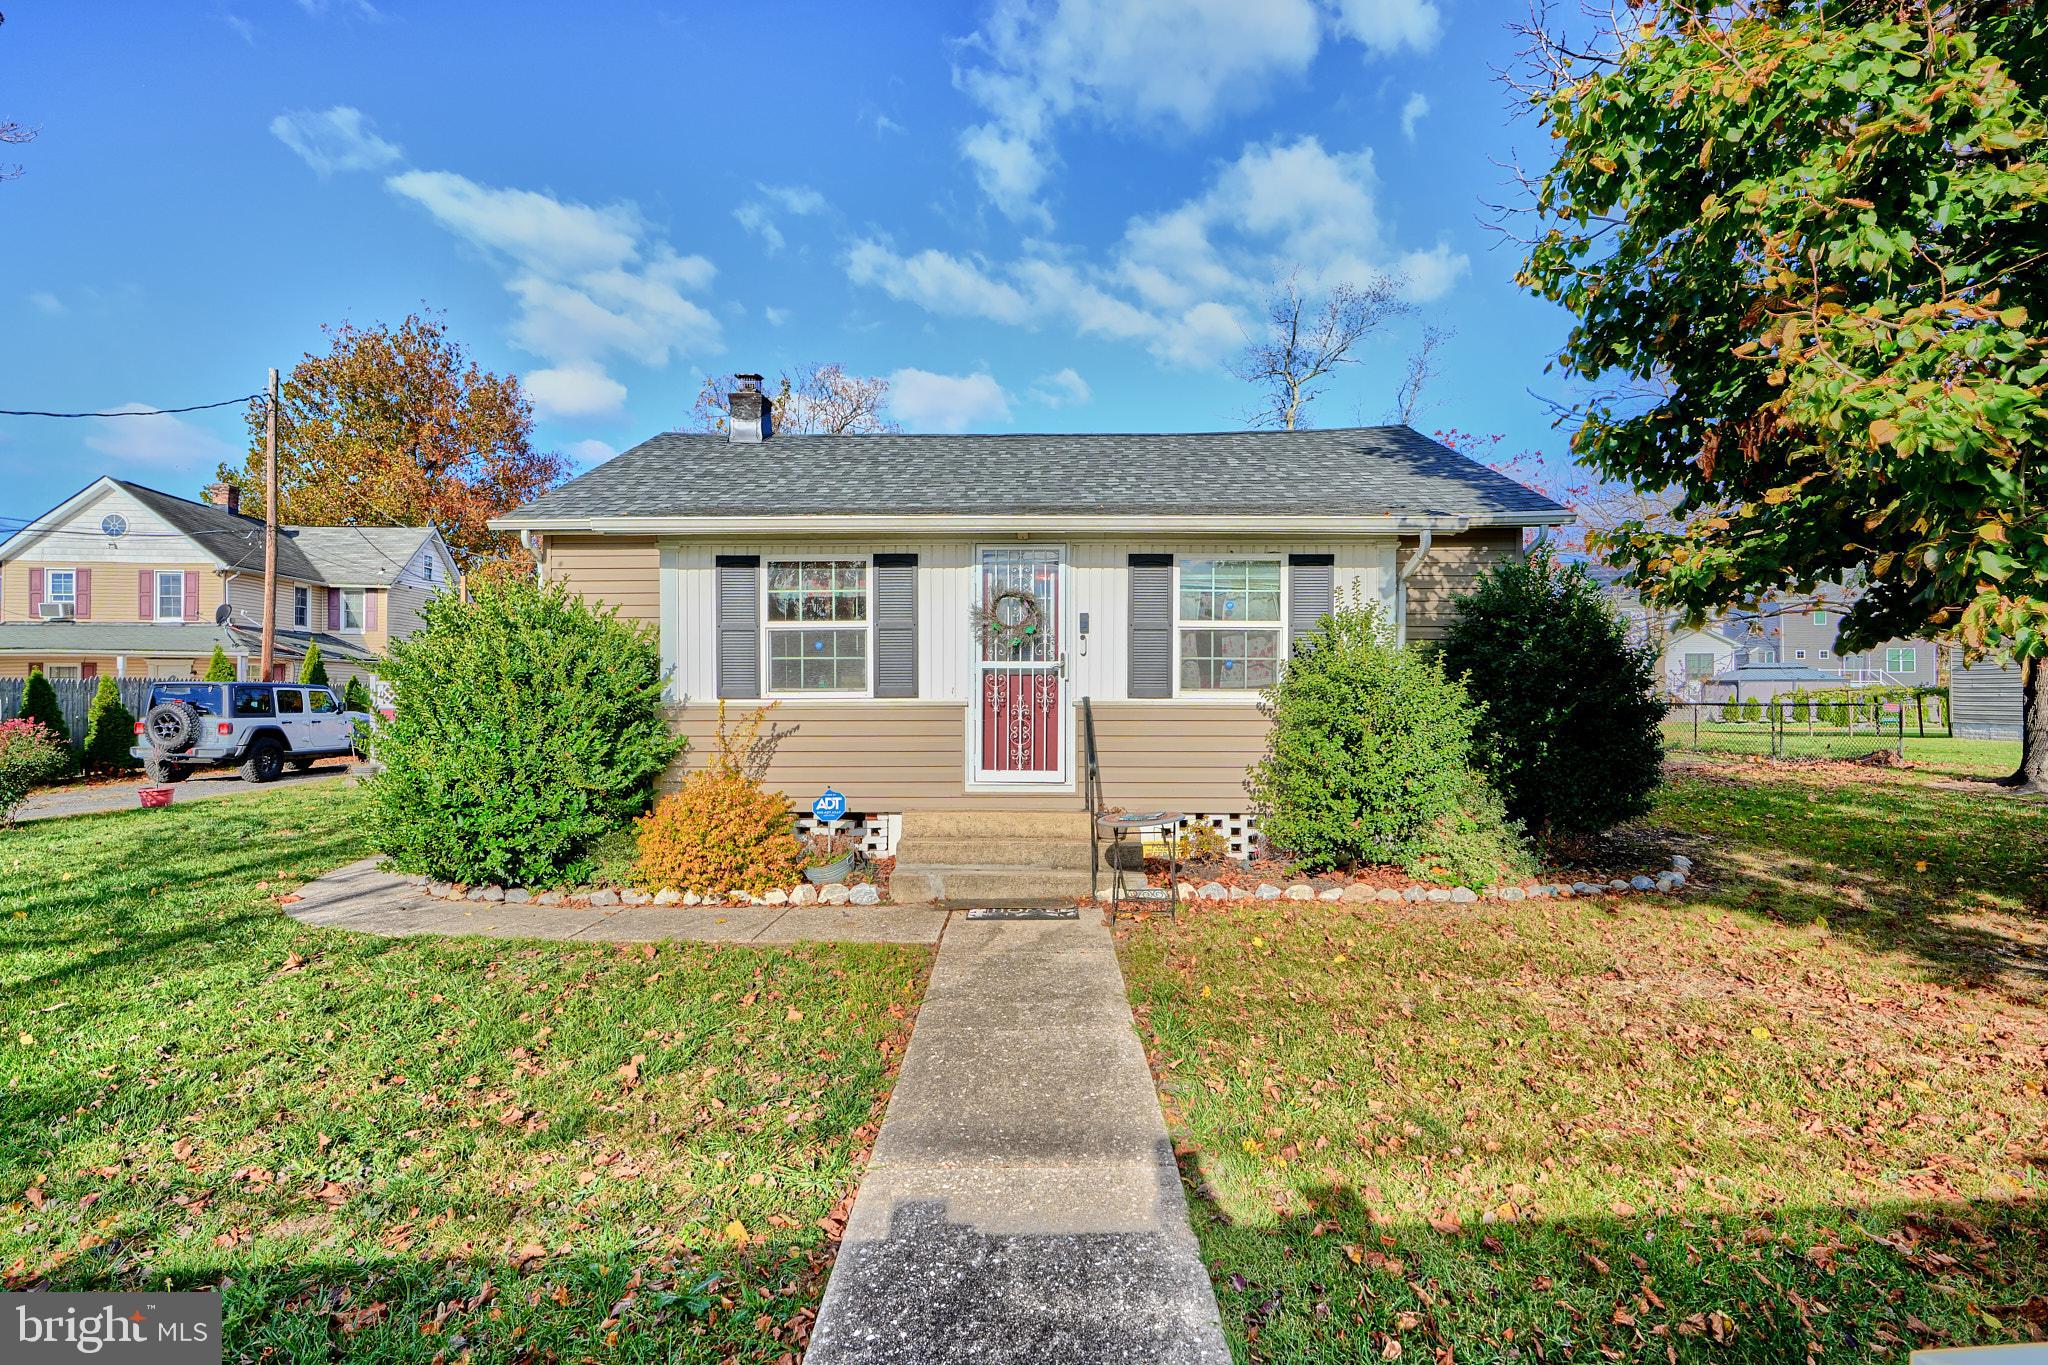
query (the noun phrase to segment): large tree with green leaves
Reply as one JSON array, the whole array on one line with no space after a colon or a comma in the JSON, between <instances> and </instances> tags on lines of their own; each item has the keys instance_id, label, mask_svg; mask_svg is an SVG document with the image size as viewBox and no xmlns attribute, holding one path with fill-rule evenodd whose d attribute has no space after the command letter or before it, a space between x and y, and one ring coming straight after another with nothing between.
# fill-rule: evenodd
<instances>
[{"instance_id":1,"label":"large tree with green leaves","mask_svg":"<svg viewBox=\"0 0 2048 1365\"><path fill-rule=\"evenodd\" d=\"M1528 180L1536 220L1520 280L1575 317L1560 362L1593 395L1576 408L1575 455L1602 475L1677 495L1669 516L1625 522L1600 538L1649 599L1696 613L1861 572L1866 588L1843 623L1845 651L1904 635L1945 634L2022 660L2027 744L2017 782L2048 788L2048 510L2041 456L2048 439L2048 166L2043 160L2048 84L2048 11L2036 5L1975 0L1747 0L1728 7L1657 3L1586 35L1536 22L1520 78L1554 144L1555 164Z\"/></svg>"}]
</instances>

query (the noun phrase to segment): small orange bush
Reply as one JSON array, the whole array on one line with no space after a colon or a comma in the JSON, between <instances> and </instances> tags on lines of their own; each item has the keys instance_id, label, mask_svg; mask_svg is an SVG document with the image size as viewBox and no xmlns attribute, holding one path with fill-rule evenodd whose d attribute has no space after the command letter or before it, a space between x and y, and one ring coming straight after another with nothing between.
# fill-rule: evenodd
<instances>
[{"instance_id":1,"label":"small orange bush","mask_svg":"<svg viewBox=\"0 0 2048 1365\"><path fill-rule=\"evenodd\" d=\"M727 734L721 706L718 753L709 766L687 777L679 790L661 799L637 824L638 866L643 885L702 893L735 890L757 894L791 885L801 874L803 850L794 833L794 814L786 798L768 790L750 770L764 711L755 711L741 727L737 740Z\"/></svg>"}]
</instances>

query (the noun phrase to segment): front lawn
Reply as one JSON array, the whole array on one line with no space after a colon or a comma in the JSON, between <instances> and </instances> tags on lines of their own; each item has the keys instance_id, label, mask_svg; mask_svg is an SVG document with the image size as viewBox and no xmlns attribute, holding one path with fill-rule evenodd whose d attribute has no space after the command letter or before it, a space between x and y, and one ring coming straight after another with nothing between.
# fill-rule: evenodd
<instances>
[{"instance_id":1,"label":"front lawn","mask_svg":"<svg viewBox=\"0 0 2048 1365\"><path fill-rule=\"evenodd\" d=\"M0 1228L0 1270L6 1288L221 1287L230 1359L793 1360L823 1286L826 1257L909 1029L929 954L924 948L535 945L464 939L381 940L296 925L274 897L365 851L359 793L326 788L0 830Z\"/></svg>"},{"instance_id":2,"label":"front lawn","mask_svg":"<svg viewBox=\"0 0 2048 1365\"><path fill-rule=\"evenodd\" d=\"M1195 1224L1239 1360L1902 1360L1912 1346L2048 1337L2048 808L1875 773L1752 772L1746 765L1691 772L1666 789L1655 816L1700 860L1695 888L1682 897L1435 906L1226 906L1124 932L1121 957L1187 1175Z\"/></svg>"}]
</instances>

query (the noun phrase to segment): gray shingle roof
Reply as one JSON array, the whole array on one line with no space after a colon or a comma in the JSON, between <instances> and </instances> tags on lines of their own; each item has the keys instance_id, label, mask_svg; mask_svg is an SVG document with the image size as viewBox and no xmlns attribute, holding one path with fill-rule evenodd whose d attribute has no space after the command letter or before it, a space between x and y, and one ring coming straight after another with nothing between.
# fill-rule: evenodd
<instances>
[{"instance_id":1,"label":"gray shingle roof","mask_svg":"<svg viewBox=\"0 0 2048 1365\"><path fill-rule=\"evenodd\" d=\"M279 526L277 572L286 577L339 586L383 586L389 584L434 531L428 527ZM210 504L196 502L125 480L114 481L175 528L192 536L234 569L260 573L264 561L263 521Z\"/></svg>"},{"instance_id":2,"label":"gray shingle roof","mask_svg":"<svg viewBox=\"0 0 2048 1365\"><path fill-rule=\"evenodd\" d=\"M1035 514L1447 515L1564 522L1571 518L1557 503L1405 426L1350 429L1169 434L776 436L758 445L729 443L723 435L668 433L647 440L502 519L511 526L538 520L648 516Z\"/></svg>"},{"instance_id":3,"label":"gray shingle roof","mask_svg":"<svg viewBox=\"0 0 2048 1365\"><path fill-rule=\"evenodd\" d=\"M256 650L260 633L238 626L221 626L210 622L156 623L66 621L0 622L0 655L69 655L203 656L218 644L231 652ZM316 641L328 659L366 664L376 656L360 645L327 633L279 629L275 635L281 652L302 657L308 643Z\"/></svg>"}]
</instances>

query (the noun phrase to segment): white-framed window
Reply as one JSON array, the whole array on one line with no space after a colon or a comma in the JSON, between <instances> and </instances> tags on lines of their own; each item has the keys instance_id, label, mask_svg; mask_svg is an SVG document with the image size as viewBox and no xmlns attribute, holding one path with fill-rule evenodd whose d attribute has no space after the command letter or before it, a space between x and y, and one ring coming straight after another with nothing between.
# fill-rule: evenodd
<instances>
[{"instance_id":1,"label":"white-framed window","mask_svg":"<svg viewBox=\"0 0 2048 1365\"><path fill-rule=\"evenodd\" d=\"M1831 657L1829 649L1822 648L1817 651L1817 657L1820 659L1827 659Z\"/></svg>"},{"instance_id":2,"label":"white-framed window","mask_svg":"<svg viewBox=\"0 0 2048 1365\"><path fill-rule=\"evenodd\" d=\"M340 628L345 631L359 631L363 630L365 593L364 589L329 589L339 594L340 602Z\"/></svg>"},{"instance_id":3,"label":"white-framed window","mask_svg":"<svg viewBox=\"0 0 2048 1365\"><path fill-rule=\"evenodd\" d=\"M1824 627L1829 624L1829 613L1825 608L1813 610L1812 621L1814 625Z\"/></svg>"},{"instance_id":4,"label":"white-framed window","mask_svg":"<svg viewBox=\"0 0 2048 1365\"><path fill-rule=\"evenodd\" d=\"M1884 670L1891 673L1911 673L1917 671L1917 648L1912 646L1886 647Z\"/></svg>"},{"instance_id":5,"label":"white-framed window","mask_svg":"<svg viewBox=\"0 0 2048 1365\"><path fill-rule=\"evenodd\" d=\"M1276 682L1285 647L1285 560L1281 557L1190 556L1177 558L1175 594L1178 691L1185 693L1257 691Z\"/></svg>"},{"instance_id":6,"label":"white-framed window","mask_svg":"<svg viewBox=\"0 0 2048 1365\"><path fill-rule=\"evenodd\" d=\"M47 678L53 681L60 680L79 680L83 674L80 664L60 664L52 663L44 666L44 671Z\"/></svg>"},{"instance_id":7,"label":"white-framed window","mask_svg":"<svg viewBox=\"0 0 2048 1365\"><path fill-rule=\"evenodd\" d=\"M1803 660L1807 658L1807 651L1803 649L1798 649L1794 651L1794 658L1798 660Z\"/></svg>"},{"instance_id":8,"label":"white-framed window","mask_svg":"<svg viewBox=\"0 0 2048 1365\"><path fill-rule=\"evenodd\" d=\"M310 622L310 588L299 584L292 589L293 615L293 625L304 629Z\"/></svg>"},{"instance_id":9,"label":"white-framed window","mask_svg":"<svg viewBox=\"0 0 2048 1365\"><path fill-rule=\"evenodd\" d=\"M871 623L870 608L871 561L867 557L772 558L765 562L763 619L768 691L771 695L868 695L870 691Z\"/></svg>"},{"instance_id":10,"label":"white-framed window","mask_svg":"<svg viewBox=\"0 0 2048 1365\"><path fill-rule=\"evenodd\" d=\"M185 615L185 571L157 571L155 577L155 617L160 620L182 621Z\"/></svg>"},{"instance_id":11,"label":"white-framed window","mask_svg":"<svg viewBox=\"0 0 2048 1365\"><path fill-rule=\"evenodd\" d=\"M1715 655L1710 652L1687 652L1684 657L1686 680L1692 682L1703 681L1712 677L1715 671Z\"/></svg>"},{"instance_id":12,"label":"white-framed window","mask_svg":"<svg viewBox=\"0 0 2048 1365\"><path fill-rule=\"evenodd\" d=\"M64 603L75 608L76 598L76 569L45 569L43 601Z\"/></svg>"}]
</instances>

